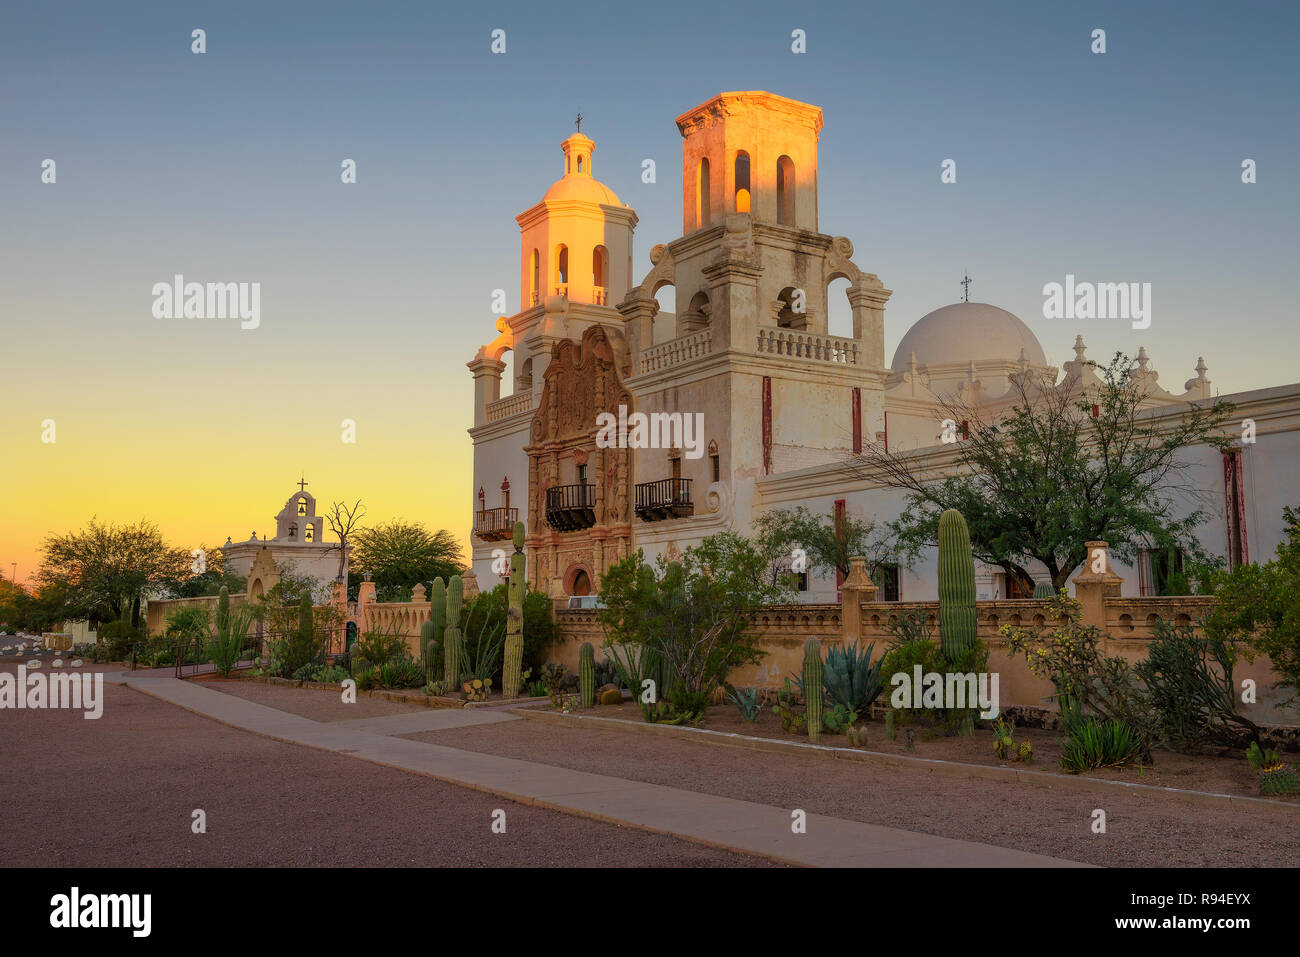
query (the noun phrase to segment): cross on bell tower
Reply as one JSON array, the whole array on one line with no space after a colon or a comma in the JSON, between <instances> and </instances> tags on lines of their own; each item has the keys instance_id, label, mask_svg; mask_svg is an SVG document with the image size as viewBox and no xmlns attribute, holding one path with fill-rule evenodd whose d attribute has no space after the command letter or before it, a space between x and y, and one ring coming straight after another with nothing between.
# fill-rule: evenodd
<instances>
[{"instance_id":1,"label":"cross on bell tower","mask_svg":"<svg viewBox=\"0 0 1300 957\"><path fill-rule=\"evenodd\" d=\"M964 278L959 283L964 286L963 301L965 302L969 302L969 284L973 281L968 275L964 273Z\"/></svg>"},{"instance_id":2,"label":"cross on bell tower","mask_svg":"<svg viewBox=\"0 0 1300 957\"><path fill-rule=\"evenodd\" d=\"M299 484L300 490L305 490L305 486L310 483L305 482L305 477L300 477L300 481Z\"/></svg>"}]
</instances>

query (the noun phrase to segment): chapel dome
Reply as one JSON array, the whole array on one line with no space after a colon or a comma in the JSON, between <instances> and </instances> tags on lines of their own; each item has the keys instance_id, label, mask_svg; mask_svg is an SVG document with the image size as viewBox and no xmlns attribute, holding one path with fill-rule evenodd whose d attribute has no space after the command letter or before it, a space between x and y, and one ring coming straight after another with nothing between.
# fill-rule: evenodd
<instances>
[{"instance_id":1,"label":"chapel dome","mask_svg":"<svg viewBox=\"0 0 1300 957\"><path fill-rule=\"evenodd\" d=\"M895 352L891 367L896 372L907 371L913 352L918 366L931 366L986 361L1016 362L1022 351L1030 366L1047 366L1046 356L1035 335L1023 321L1008 311L987 303L961 302L936 309L918 320L904 335Z\"/></svg>"}]
</instances>

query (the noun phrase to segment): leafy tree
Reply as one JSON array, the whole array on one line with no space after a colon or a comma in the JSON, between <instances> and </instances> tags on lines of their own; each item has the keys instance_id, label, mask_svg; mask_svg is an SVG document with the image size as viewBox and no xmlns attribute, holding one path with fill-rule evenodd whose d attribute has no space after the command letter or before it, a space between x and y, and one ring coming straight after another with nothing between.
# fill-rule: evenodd
<instances>
[{"instance_id":1,"label":"leafy tree","mask_svg":"<svg viewBox=\"0 0 1300 957\"><path fill-rule=\"evenodd\" d=\"M1086 541L1106 540L1116 558L1131 563L1139 545L1149 542L1160 548L1178 548L1201 561L1207 558L1193 531L1206 517L1199 506L1177 518L1177 498L1196 503L1200 490L1184 475L1192 464L1178 453L1197 444L1226 448L1220 429L1233 411L1230 403L1189 404L1181 414L1153 416L1146 405L1147 394L1128 357L1118 353L1099 373L1099 386L1091 390L1040 389L1025 376L1013 380L1013 404L997 422L986 417L985 409L952 398L943 404L945 416L968 425L968 437L956 444L957 473L935 482L913 453L890 453L878 448L847 466L869 482L907 491L906 508L891 526L904 553L914 556L924 547L936 545L937 517L946 509L956 509L966 517L976 558L1001 568L1031 591L1035 583L1026 566L1035 560L1046 567L1057 590L1086 558Z\"/></svg>"},{"instance_id":2,"label":"leafy tree","mask_svg":"<svg viewBox=\"0 0 1300 957\"><path fill-rule=\"evenodd\" d=\"M1263 564L1244 564L1219 578L1215 592L1216 603L1204 622L1207 637L1222 641L1245 640L1244 654L1252 661L1259 654L1267 654L1279 679L1278 686L1300 694L1300 508L1284 507L1285 541L1278 546L1275 559Z\"/></svg>"},{"instance_id":3,"label":"leafy tree","mask_svg":"<svg viewBox=\"0 0 1300 957\"><path fill-rule=\"evenodd\" d=\"M107 620L128 620L132 626L139 626L141 601L148 593L189 576L191 558L189 551L166 544L156 525L144 520L134 524L103 524L92 518L83 530L48 537L43 546L43 560L34 577L41 590L52 589L63 597L64 606L62 618L87 619L93 624Z\"/></svg>"},{"instance_id":4,"label":"leafy tree","mask_svg":"<svg viewBox=\"0 0 1300 957\"><path fill-rule=\"evenodd\" d=\"M191 563L188 576L164 585L165 597L174 599L210 596L217 595L223 585L232 594L238 594L247 590L247 578L226 570L223 550L219 548L210 548L205 545L200 547L205 556L205 570L198 574L193 574L193 561Z\"/></svg>"},{"instance_id":5,"label":"leafy tree","mask_svg":"<svg viewBox=\"0 0 1300 957\"><path fill-rule=\"evenodd\" d=\"M409 591L414 585L440 577L448 579L462 571L461 549L454 535L445 529L431 532L422 524L396 520L354 532L351 565L355 571L370 573L378 589L395 588L406 590L404 600L409 600Z\"/></svg>"},{"instance_id":6,"label":"leafy tree","mask_svg":"<svg viewBox=\"0 0 1300 957\"><path fill-rule=\"evenodd\" d=\"M679 562L669 562L661 555L653 567L646 563L641 550L614 565L603 575L599 618L612 645L636 645L643 660L647 651L661 662L667 695L679 710L698 713L732 668L761 660L762 654L751 626L753 613L780 594L767 576L768 558L754 543L730 530L709 537L685 552Z\"/></svg>"},{"instance_id":7,"label":"leafy tree","mask_svg":"<svg viewBox=\"0 0 1300 957\"><path fill-rule=\"evenodd\" d=\"M907 562L885 527L872 520L860 521L845 515L816 514L801 505L792 510L779 508L767 511L755 521L759 547L772 561L783 565L797 547L806 553L809 567L818 566L834 568L847 577L850 557L861 556L866 557L868 575L875 576L884 566Z\"/></svg>"},{"instance_id":8,"label":"leafy tree","mask_svg":"<svg viewBox=\"0 0 1300 957\"><path fill-rule=\"evenodd\" d=\"M539 674L547 651L559 636L559 628L553 617L551 599L543 592L528 588L523 601L523 667L533 669L534 675ZM501 583L491 590L481 593L466 603L462 616L462 634L477 634L482 627L482 618L504 623L507 619L508 603L508 586ZM435 640L440 650L442 636L435 636Z\"/></svg>"}]
</instances>

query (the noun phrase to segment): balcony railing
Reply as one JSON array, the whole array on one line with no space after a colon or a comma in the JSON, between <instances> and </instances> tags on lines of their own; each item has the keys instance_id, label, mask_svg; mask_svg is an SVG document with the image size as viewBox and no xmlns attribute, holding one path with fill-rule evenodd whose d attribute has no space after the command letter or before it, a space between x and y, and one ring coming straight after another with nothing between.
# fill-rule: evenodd
<instances>
[{"instance_id":1,"label":"balcony railing","mask_svg":"<svg viewBox=\"0 0 1300 957\"><path fill-rule=\"evenodd\" d=\"M847 365L859 365L859 343L851 338L832 336L774 327L759 327L757 341L757 353L767 354Z\"/></svg>"},{"instance_id":2,"label":"balcony railing","mask_svg":"<svg viewBox=\"0 0 1300 957\"><path fill-rule=\"evenodd\" d=\"M693 514L694 508L690 492L691 479L669 478L652 482L636 484L635 489L635 512L644 521L656 521L687 516Z\"/></svg>"},{"instance_id":3,"label":"balcony railing","mask_svg":"<svg viewBox=\"0 0 1300 957\"><path fill-rule=\"evenodd\" d=\"M482 540L489 541L501 540L513 537L514 526L518 518L519 509L512 507L500 507L496 508L479 510L475 512L474 532L475 536Z\"/></svg>"},{"instance_id":4,"label":"balcony railing","mask_svg":"<svg viewBox=\"0 0 1300 957\"><path fill-rule=\"evenodd\" d=\"M503 420L532 409L532 395L531 388L522 390L504 398L487 403L485 407L485 420L490 423Z\"/></svg>"},{"instance_id":5,"label":"balcony railing","mask_svg":"<svg viewBox=\"0 0 1300 957\"><path fill-rule=\"evenodd\" d=\"M640 355L640 372L644 373L670 367L684 361L712 353L712 331L707 329L642 349Z\"/></svg>"},{"instance_id":6,"label":"balcony railing","mask_svg":"<svg viewBox=\"0 0 1300 957\"><path fill-rule=\"evenodd\" d=\"M595 486L590 484L554 486L546 491L546 518L549 525L559 531L566 531L587 528L595 524Z\"/></svg>"},{"instance_id":7,"label":"balcony railing","mask_svg":"<svg viewBox=\"0 0 1300 957\"><path fill-rule=\"evenodd\" d=\"M607 300L608 292L607 287L599 286L593 286L594 300L594 304L603 306L607 304Z\"/></svg>"}]
</instances>

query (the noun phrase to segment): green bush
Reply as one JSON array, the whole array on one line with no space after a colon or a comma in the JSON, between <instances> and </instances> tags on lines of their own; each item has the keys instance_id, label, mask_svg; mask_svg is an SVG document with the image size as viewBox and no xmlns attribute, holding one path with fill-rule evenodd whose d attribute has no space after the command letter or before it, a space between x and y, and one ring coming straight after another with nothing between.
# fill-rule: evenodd
<instances>
[{"instance_id":1,"label":"green bush","mask_svg":"<svg viewBox=\"0 0 1300 957\"><path fill-rule=\"evenodd\" d=\"M388 689L401 689L422 687L425 683L425 673L419 663L407 657L391 659L377 669L375 683L378 687Z\"/></svg>"},{"instance_id":2,"label":"green bush","mask_svg":"<svg viewBox=\"0 0 1300 957\"><path fill-rule=\"evenodd\" d=\"M1063 747L1060 762L1063 769L1071 773L1106 767L1117 767L1137 761L1142 757L1140 744L1132 729L1124 723L1114 720L1099 721L1094 717L1073 724Z\"/></svg>"},{"instance_id":3,"label":"green bush","mask_svg":"<svg viewBox=\"0 0 1300 957\"><path fill-rule=\"evenodd\" d=\"M351 647L350 652L352 659L366 662L375 668L381 668L391 660L398 659L407 653L406 640L395 624L388 623L369 630L360 635Z\"/></svg>"},{"instance_id":4,"label":"green bush","mask_svg":"<svg viewBox=\"0 0 1300 957\"><path fill-rule=\"evenodd\" d=\"M559 628L553 616L551 599L543 592L529 589L525 595L523 605L523 647L522 668L531 668L534 673L540 673L548 652L559 635ZM462 634L467 636L478 633L482 629L485 619L504 625L508 611L507 585L501 583L490 591L481 593L468 601L462 614Z\"/></svg>"}]
</instances>

